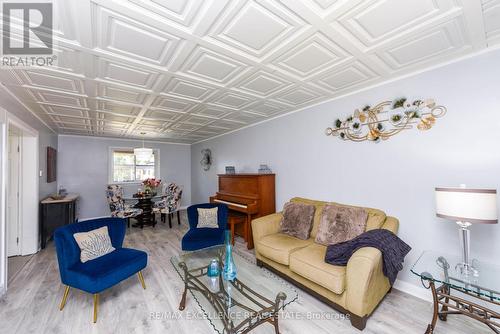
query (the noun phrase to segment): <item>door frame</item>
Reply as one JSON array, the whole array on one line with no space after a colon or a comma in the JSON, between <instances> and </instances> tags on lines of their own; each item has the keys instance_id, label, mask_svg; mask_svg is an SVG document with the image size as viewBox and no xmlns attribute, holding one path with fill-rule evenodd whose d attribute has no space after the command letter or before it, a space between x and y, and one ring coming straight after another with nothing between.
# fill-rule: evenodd
<instances>
[{"instance_id":1,"label":"door frame","mask_svg":"<svg viewBox=\"0 0 500 334\"><path fill-rule=\"evenodd\" d=\"M22 240L21 221L21 183L22 174L21 170L22 164L21 158L22 146L22 130L15 127L15 131L13 137L11 134L11 128L15 126L11 124L7 131L7 155L9 158L7 164L7 178L6 185L7 191L11 190L11 172L10 168L11 164L11 157L10 152L12 148L11 138L16 137L17 141L17 163L18 167L17 176L17 189L16 204L17 208L16 226L17 242L15 255L9 255L10 251L10 231L13 226L9 212L11 198L9 194L6 197L7 204L6 209L6 237L7 257L21 255L21 246L20 241Z\"/></svg>"},{"instance_id":2,"label":"door frame","mask_svg":"<svg viewBox=\"0 0 500 334\"><path fill-rule=\"evenodd\" d=\"M22 255L35 254L39 249L39 132L12 114L0 108L1 146L1 159L2 163L1 170L2 174L0 188L2 201L0 211L0 295L6 292L8 285L7 273L8 269L6 237L7 203L6 195L7 191L8 165L6 161L8 157L7 145L9 128L11 124L22 131L21 142L21 154L20 158L22 166L21 171L22 175L20 185L20 213L19 217L20 221L20 250ZM3 114L5 122L2 125L2 118Z\"/></svg>"}]
</instances>

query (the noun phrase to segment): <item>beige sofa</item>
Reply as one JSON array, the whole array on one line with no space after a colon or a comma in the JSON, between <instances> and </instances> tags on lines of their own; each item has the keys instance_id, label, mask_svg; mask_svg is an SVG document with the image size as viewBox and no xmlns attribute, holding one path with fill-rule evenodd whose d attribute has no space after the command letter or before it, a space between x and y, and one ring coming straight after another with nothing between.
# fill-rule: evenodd
<instances>
[{"instance_id":1,"label":"beige sofa","mask_svg":"<svg viewBox=\"0 0 500 334\"><path fill-rule=\"evenodd\" d=\"M317 201L301 198L294 198L290 201L316 205L316 208L311 236L309 240L301 240L279 232L280 221L282 217L280 212L256 219L252 221L253 238L258 266L263 266L283 277L343 313L350 315L352 325L361 330L365 328L367 319L391 288L390 283L383 273L382 256L379 250L371 247L361 248L354 253L346 266L336 266L325 263L326 246L315 243L315 239L319 224L322 208L327 202ZM366 230L381 228L397 233L399 225L397 218L387 216L383 211L366 207L368 217Z\"/></svg>"}]
</instances>

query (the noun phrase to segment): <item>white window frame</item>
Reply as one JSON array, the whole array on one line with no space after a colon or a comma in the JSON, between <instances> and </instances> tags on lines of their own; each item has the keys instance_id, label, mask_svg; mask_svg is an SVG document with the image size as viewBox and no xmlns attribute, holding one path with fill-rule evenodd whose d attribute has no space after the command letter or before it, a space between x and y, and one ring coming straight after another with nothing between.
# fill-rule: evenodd
<instances>
[{"instance_id":1,"label":"white window frame","mask_svg":"<svg viewBox=\"0 0 500 334\"><path fill-rule=\"evenodd\" d=\"M134 148L128 147L109 147L108 154L108 184L114 184L135 185L142 184L142 181L129 181L115 182L113 178L114 168L114 164L113 153L116 151L126 151L128 150L133 152ZM155 172L155 179L161 179L160 172L160 149L153 149L153 153L155 156L155 162L154 166Z\"/></svg>"}]
</instances>

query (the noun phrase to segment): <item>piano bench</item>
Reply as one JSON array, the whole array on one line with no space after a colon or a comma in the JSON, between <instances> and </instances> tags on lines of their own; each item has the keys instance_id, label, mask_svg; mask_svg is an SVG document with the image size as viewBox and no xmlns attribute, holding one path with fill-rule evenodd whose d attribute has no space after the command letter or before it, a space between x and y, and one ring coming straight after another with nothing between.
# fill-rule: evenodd
<instances>
[{"instance_id":1,"label":"piano bench","mask_svg":"<svg viewBox=\"0 0 500 334\"><path fill-rule=\"evenodd\" d=\"M243 226L245 239L248 234L248 227L246 223L247 221L247 217L243 215L237 215L230 213L228 216L228 222L229 228L231 232L231 241L232 245L234 245L235 225L243 223L245 225Z\"/></svg>"}]
</instances>

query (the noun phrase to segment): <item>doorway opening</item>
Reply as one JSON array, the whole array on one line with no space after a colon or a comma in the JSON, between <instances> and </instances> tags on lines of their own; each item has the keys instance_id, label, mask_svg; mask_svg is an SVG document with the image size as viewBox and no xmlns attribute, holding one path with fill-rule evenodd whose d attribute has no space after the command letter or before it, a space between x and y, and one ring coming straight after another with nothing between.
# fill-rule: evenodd
<instances>
[{"instance_id":1,"label":"doorway opening","mask_svg":"<svg viewBox=\"0 0 500 334\"><path fill-rule=\"evenodd\" d=\"M5 240L5 269L3 279L6 289L8 284L29 260L33 254L39 250L38 203L39 198L38 187L38 156L39 152L37 132L14 118L8 119L6 131L4 156L6 161L5 181L5 228L4 232Z\"/></svg>"},{"instance_id":2,"label":"doorway opening","mask_svg":"<svg viewBox=\"0 0 500 334\"><path fill-rule=\"evenodd\" d=\"M7 235L7 256L9 257L21 255L20 240L20 206L21 208L20 197L21 179L22 175L21 166L21 130L11 124L8 130L8 144L7 146L8 152L7 201L7 221L6 225Z\"/></svg>"}]
</instances>

